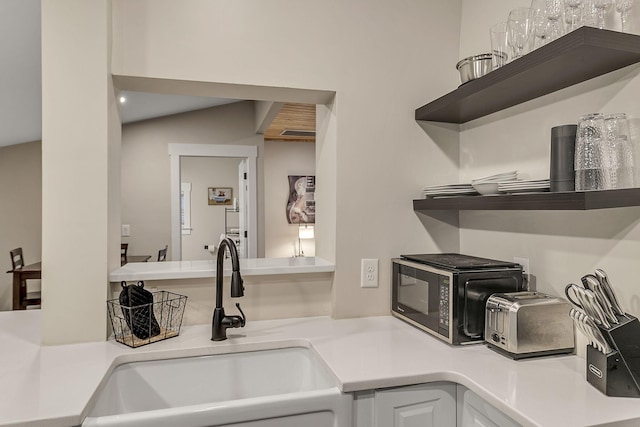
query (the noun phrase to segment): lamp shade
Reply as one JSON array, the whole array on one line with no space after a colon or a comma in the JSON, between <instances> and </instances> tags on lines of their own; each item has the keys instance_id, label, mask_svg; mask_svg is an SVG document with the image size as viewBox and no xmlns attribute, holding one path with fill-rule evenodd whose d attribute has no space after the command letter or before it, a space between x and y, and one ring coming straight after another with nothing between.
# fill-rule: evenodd
<instances>
[{"instance_id":1,"label":"lamp shade","mask_svg":"<svg viewBox=\"0 0 640 427\"><path fill-rule=\"evenodd\" d=\"M299 239L313 239L314 237L314 227L312 226L305 225L299 227Z\"/></svg>"}]
</instances>

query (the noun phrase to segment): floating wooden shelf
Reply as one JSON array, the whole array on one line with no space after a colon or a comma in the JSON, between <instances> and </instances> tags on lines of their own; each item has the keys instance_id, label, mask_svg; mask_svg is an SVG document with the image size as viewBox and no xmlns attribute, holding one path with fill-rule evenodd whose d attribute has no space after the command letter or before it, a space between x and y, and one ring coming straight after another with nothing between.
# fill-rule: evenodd
<instances>
[{"instance_id":1,"label":"floating wooden shelf","mask_svg":"<svg viewBox=\"0 0 640 427\"><path fill-rule=\"evenodd\" d=\"M550 43L478 79L470 81L457 89L415 110L415 120L455 123L464 123L553 92L636 63L640 61L640 36L589 27L582 27Z\"/></svg>"},{"instance_id":2,"label":"floating wooden shelf","mask_svg":"<svg viewBox=\"0 0 640 427\"><path fill-rule=\"evenodd\" d=\"M578 210L586 210L640 206L640 188L581 192L553 192L522 194L515 194L480 196L468 196L418 199L413 201L414 211L451 210Z\"/></svg>"}]
</instances>

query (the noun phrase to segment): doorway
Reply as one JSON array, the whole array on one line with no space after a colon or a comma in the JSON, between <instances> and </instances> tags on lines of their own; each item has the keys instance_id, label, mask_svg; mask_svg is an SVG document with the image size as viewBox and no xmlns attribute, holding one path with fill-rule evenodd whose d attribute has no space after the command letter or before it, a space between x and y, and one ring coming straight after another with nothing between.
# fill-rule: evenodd
<instances>
[{"instance_id":1,"label":"doorway","mask_svg":"<svg viewBox=\"0 0 640 427\"><path fill-rule=\"evenodd\" d=\"M222 206L227 209L237 207L238 211L243 213L238 220L238 229L242 228L242 235L246 230L246 246L241 250L247 258L257 258L257 178L256 169L257 147L246 145L187 144L169 144L170 163L171 207L171 260L182 260L182 234L181 183L181 158L191 157L235 158L239 161L238 177L246 177L244 186L235 198L237 202ZM240 168L244 168L241 172Z\"/></svg>"}]
</instances>

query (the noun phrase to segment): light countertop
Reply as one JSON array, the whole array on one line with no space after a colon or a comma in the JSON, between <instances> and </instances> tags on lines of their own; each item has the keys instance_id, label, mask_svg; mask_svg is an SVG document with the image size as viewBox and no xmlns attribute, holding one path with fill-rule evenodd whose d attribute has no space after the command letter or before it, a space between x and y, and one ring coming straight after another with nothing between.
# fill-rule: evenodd
<instances>
[{"instance_id":1,"label":"light countertop","mask_svg":"<svg viewBox=\"0 0 640 427\"><path fill-rule=\"evenodd\" d=\"M111 272L108 279L112 282L146 280L165 280L176 279L209 278L216 277L216 260L211 260L129 263ZM285 274L325 273L335 271L335 265L321 258L315 257L289 257L285 258L260 258L240 259L240 268L243 276L251 276ZM231 271L230 259L225 264L225 275L230 277Z\"/></svg>"},{"instance_id":2,"label":"light countertop","mask_svg":"<svg viewBox=\"0 0 640 427\"><path fill-rule=\"evenodd\" d=\"M585 360L571 355L516 361L503 357L482 345L458 347L450 346L403 322L389 316L338 320L321 317L248 322L245 329L228 330L229 340L221 342L210 342L210 325L184 327L180 336L134 349L112 341L58 346L40 346L40 310L0 312L0 425L69 426L81 424L83 411L96 387L110 367L128 361L265 349L301 345L312 346L336 376L342 391L348 392L437 381L451 381L464 385L522 424L547 427L562 426L589 426L607 423L622 425L640 425L640 399L606 397L585 381Z\"/></svg>"}]
</instances>

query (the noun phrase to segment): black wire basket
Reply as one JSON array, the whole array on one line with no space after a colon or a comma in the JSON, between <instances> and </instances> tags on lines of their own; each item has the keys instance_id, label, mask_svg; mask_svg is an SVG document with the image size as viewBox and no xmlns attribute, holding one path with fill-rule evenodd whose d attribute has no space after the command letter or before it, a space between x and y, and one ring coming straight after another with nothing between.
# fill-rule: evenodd
<instances>
[{"instance_id":1,"label":"black wire basket","mask_svg":"<svg viewBox=\"0 0 640 427\"><path fill-rule=\"evenodd\" d=\"M108 312L113 331L113 337L116 341L133 348L174 337L179 335L187 298L186 296L166 291L151 292L154 302L146 304L133 306L122 305L118 299L107 300L107 306Z\"/></svg>"}]
</instances>

